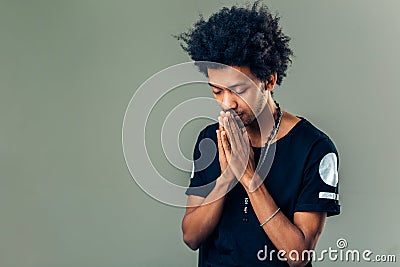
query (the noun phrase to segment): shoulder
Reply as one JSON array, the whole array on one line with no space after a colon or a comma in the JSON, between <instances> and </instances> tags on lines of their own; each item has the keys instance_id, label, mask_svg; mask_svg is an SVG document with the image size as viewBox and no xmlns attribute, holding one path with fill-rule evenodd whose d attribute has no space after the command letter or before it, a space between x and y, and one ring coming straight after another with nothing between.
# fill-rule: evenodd
<instances>
[{"instance_id":1,"label":"shoulder","mask_svg":"<svg viewBox=\"0 0 400 267\"><path fill-rule=\"evenodd\" d=\"M298 132L296 137L299 141L304 150L307 160L311 162L316 161L320 161L328 155L328 157L334 157L336 162L338 161L339 155L334 143L330 137L324 132L305 118L301 117L302 120L300 121L302 124Z\"/></svg>"},{"instance_id":2,"label":"shoulder","mask_svg":"<svg viewBox=\"0 0 400 267\"><path fill-rule=\"evenodd\" d=\"M298 123L300 124L296 133L296 137L300 139L305 143L309 145L311 145L324 140L329 141L331 141L330 137L323 131L316 126L307 119L299 116L300 120L301 119Z\"/></svg>"},{"instance_id":3,"label":"shoulder","mask_svg":"<svg viewBox=\"0 0 400 267\"><path fill-rule=\"evenodd\" d=\"M310 154L321 153L326 153L333 152L337 155L338 154L335 146L333 142L329 136L323 131L316 126L307 119L303 117L299 116L297 118L301 119L291 130L288 134L288 138L292 147L306 156Z\"/></svg>"}]
</instances>

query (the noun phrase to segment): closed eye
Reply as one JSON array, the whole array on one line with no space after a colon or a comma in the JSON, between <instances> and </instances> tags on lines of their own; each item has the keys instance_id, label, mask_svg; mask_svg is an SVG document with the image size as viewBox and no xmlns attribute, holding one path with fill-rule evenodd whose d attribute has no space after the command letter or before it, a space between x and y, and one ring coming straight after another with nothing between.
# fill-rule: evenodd
<instances>
[{"instance_id":1,"label":"closed eye","mask_svg":"<svg viewBox=\"0 0 400 267\"><path fill-rule=\"evenodd\" d=\"M212 89L213 94L217 94L216 95L221 93L221 90L218 88L214 86L212 86L210 85Z\"/></svg>"},{"instance_id":2,"label":"closed eye","mask_svg":"<svg viewBox=\"0 0 400 267\"><path fill-rule=\"evenodd\" d=\"M248 89L249 88L245 88L237 91L234 92L237 94L244 94Z\"/></svg>"},{"instance_id":3,"label":"closed eye","mask_svg":"<svg viewBox=\"0 0 400 267\"><path fill-rule=\"evenodd\" d=\"M222 90L217 89L219 88L212 87L212 90L213 94L217 94L216 95L221 93Z\"/></svg>"}]
</instances>

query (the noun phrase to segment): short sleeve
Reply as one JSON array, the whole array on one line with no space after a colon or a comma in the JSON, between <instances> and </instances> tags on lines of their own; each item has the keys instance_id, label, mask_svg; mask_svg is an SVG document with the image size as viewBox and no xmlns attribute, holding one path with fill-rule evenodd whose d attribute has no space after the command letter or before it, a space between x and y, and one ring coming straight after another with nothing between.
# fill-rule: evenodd
<instances>
[{"instance_id":1,"label":"short sleeve","mask_svg":"<svg viewBox=\"0 0 400 267\"><path fill-rule=\"evenodd\" d=\"M303 180L295 207L295 212L306 211L327 212L327 217L340 214L339 191L338 163L339 163L338 153L332 141L328 138L324 138L324 139L317 141L311 148L308 154L305 166Z\"/></svg>"},{"instance_id":2,"label":"short sleeve","mask_svg":"<svg viewBox=\"0 0 400 267\"><path fill-rule=\"evenodd\" d=\"M186 195L195 195L205 197L211 192L215 185L215 179L209 179L213 176L217 176L220 171L218 161L218 171L216 168L215 159L218 159L216 141L211 137L206 128L200 132L196 143L194 148L193 157L193 164L190 182L189 186L186 191Z\"/></svg>"}]
</instances>

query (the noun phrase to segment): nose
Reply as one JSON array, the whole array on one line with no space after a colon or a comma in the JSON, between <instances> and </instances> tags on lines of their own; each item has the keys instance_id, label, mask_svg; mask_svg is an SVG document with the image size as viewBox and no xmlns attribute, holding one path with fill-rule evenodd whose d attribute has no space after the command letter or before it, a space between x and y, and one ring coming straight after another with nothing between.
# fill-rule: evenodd
<instances>
[{"instance_id":1,"label":"nose","mask_svg":"<svg viewBox=\"0 0 400 267\"><path fill-rule=\"evenodd\" d=\"M221 104L221 108L226 111L231 109L235 110L237 107L237 98L236 94L232 93L230 90L226 90L223 94L223 98Z\"/></svg>"}]
</instances>

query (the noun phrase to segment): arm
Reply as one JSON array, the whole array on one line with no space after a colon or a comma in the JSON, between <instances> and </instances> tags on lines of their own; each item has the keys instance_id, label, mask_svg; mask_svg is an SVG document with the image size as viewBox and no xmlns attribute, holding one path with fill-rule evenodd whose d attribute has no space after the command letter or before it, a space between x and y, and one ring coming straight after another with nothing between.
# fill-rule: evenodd
<instances>
[{"instance_id":1,"label":"arm","mask_svg":"<svg viewBox=\"0 0 400 267\"><path fill-rule=\"evenodd\" d=\"M192 250L196 250L200 245L211 233L219 222L222 212L225 196L220 197L218 196L224 195L228 188L228 184L220 181L222 180L218 178L215 187L206 198L198 196L189 196L188 198L186 211L182 222L183 240Z\"/></svg>"},{"instance_id":2,"label":"arm","mask_svg":"<svg viewBox=\"0 0 400 267\"><path fill-rule=\"evenodd\" d=\"M217 130L218 147L219 155L219 160L221 168L221 176L216 181L215 187L206 198L198 196L189 196L187 202L185 215L182 221L183 240L192 250L196 250L200 245L211 233L217 225L220 219L222 212L226 194L230 185L235 179L231 170L227 167L228 165L224 151L224 146L227 148L228 143L226 135L221 135L222 126L220 123L220 130Z\"/></svg>"},{"instance_id":3,"label":"arm","mask_svg":"<svg viewBox=\"0 0 400 267\"><path fill-rule=\"evenodd\" d=\"M278 212L270 221L263 226L263 229L278 250L283 250L286 252L284 257L287 258L290 266L305 266L310 259L302 258L302 252L306 250L311 250L315 249L318 240L324 228L326 216L326 212L296 212L294 215L294 222L292 223L282 212ZM260 223L264 222L269 216L275 212L278 208L264 184L262 184L257 189L251 192L246 188L251 204ZM296 253L289 254L293 250L298 252L301 257L297 259ZM242 180L247 180L244 176Z\"/></svg>"}]
</instances>

